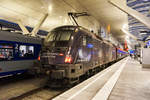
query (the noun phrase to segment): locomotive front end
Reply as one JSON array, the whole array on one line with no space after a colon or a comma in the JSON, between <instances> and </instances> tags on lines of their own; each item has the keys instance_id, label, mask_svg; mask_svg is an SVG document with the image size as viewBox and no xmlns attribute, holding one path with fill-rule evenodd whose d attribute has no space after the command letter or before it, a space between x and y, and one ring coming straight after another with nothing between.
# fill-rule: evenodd
<instances>
[{"instance_id":1,"label":"locomotive front end","mask_svg":"<svg viewBox=\"0 0 150 100\"><path fill-rule=\"evenodd\" d=\"M74 30L67 30L61 29L57 28L59 29L55 29L50 32L46 38L44 42L44 47L43 45L42 51L41 58L43 65L47 66L47 67L52 65L63 64L70 63L72 62L71 55L71 38L73 31Z\"/></svg>"},{"instance_id":2,"label":"locomotive front end","mask_svg":"<svg viewBox=\"0 0 150 100\"><path fill-rule=\"evenodd\" d=\"M62 80L67 79L68 75L68 71L71 66L73 66L74 55L73 55L71 50L72 38L73 37L72 35L74 31L74 28L69 28L64 27L66 28L57 28L51 31L46 38L43 45L44 45L42 49L41 58L41 62L43 66L46 70L47 74L49 74L50 78L54 83L55 80L59 81L58 80L62 82ZM56 83L55 84L56 86Z\"/></svg>"}]
</instances>

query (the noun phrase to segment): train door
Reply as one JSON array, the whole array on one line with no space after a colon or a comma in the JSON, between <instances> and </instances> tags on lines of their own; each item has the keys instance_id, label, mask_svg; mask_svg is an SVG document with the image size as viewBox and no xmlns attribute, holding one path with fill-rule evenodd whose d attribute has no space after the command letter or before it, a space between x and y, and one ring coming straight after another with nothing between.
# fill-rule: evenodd
<instances>
[{"instance_id":1,"label":"train door","mask_svg":"<svg viewBox=\"0 0 150 100\"><path fill-rule=\"evenodd\" d=\"M105 51L105 43L103 41L101 45L102 49L102 56L101 61L102 59L102 64L106 63L105 62L105 54L106 56Z\"/></svg>"},{"instance_id":2,"label":"train door","mask_svg":"<svg viewBox=\"0 0 150 100\"><path fill-rule=\"evenodd\" d=\"M83 64L84 71L86 72L92 65L92 47L93 49L92 38L90 36L84 35L80 37L80 44L78 50L78 54L77 63L79 63Z\"/></svg>"},{"instance_id":3,"label":"train door","mask_svg":"<svg viewBox=\"0 0 150 100\"><path fill-rule=\"evenodd\" d=\"M109 45L108 44L104 45L107 47L105 47L106 53L106 57L105 62L108 63L109 61L110 52L109 51Z\"/></svg>"},{"instance_id":4,"label":"train door","mask_svg":"<svg viewBox=\"0 0 150 100\"><path fill-rule=\"evenodd\" d=\"M108 51L108 47L106 43L104 43L102 44L103 50L103 63L106 64L108 60L108 53L109 55Z\"/></svg>"},{"instance_id":5,"label":"train door","mask_svg":"<svg viewBox=\"0 0 150 100\"><path fill-rule=\"evenodd\" d=\"M99 51L100 46L99 48L100 45L98 44L101 42L95 39L93 39L93 48L92 52L93 58L92 60L93 64L93 68L95 65L95 67L99 65L99 56L101 56L101 50Z\"/></svg>"},{"instance_id":6,"label":"train door","mask_svg":"<svg viewBox=\"0 0 150 100\"><path fill-rule=\"evenodd\" d=\"M109 61L110 63L113 59L113 48L111 44L109 44L108 47L109 47L108 52L109 52L109 56L107 57L109 57Z\"/></svg>"},{"instance_id":7,"label":"train door","mask_svg":"<svg viewBox=\"0 0 150 100\"><path fill-rule=\"evenodd\" d=\"M99 64L102 65L103 63L103 55L104 57L103 51L104 53L103 48L103 42L101 41L102 42L98 42L98 49L99 47L98 55L99 59L98 57L99 61Z\"/></svg>"},{"instance_id":8,"label":"train door","mask_svg":"<svg viewBox=\"0 0 150 100\"><path fill-rule=\"evenodd\" d=\"M112 57L113 61L116 60L116 49L113 45L112 50Z\"/></svg>"}]
</instances>

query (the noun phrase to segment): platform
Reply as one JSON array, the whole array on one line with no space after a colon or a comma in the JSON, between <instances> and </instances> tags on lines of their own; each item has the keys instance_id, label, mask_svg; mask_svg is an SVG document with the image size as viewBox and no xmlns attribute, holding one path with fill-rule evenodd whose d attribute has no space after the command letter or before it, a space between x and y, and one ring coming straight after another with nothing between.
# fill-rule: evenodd
<instances>
[{"instance_id":1,"label":"platform","mask_svg":"<svg viewBox=\"0 0 150 100\"><path fill-rule=\"evenodd\" d=\"M109 100L150 100L150 69L142 68L142 65L138 64L140 63L132 59L128 58L128 60L125 67L120 76L117 82L117 83L113 89L108 99Z\"/></svg>"},{"instance_id":2,"label":"platform","mask_svg":"<svg viewBox=\"0 0 150 100\"><path fill-rule=\"evenodd\" d=\"M108 68L90 78L85 81L74 87L62 94L52 99L55 100L149 100L150 96L150 69L143 69L139 62L127 57L118 62L114 64Z\"/></svg>"}]
</instances>

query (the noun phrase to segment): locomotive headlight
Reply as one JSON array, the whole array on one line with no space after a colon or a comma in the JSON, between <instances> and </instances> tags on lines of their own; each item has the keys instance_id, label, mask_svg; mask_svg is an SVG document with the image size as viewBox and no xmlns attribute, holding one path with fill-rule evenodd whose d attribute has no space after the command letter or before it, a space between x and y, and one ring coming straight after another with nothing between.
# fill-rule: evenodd
<instances>
[{"instance_id":1,"label":"locomotive headlight","mask_svg":"<svg viewBox=\"0 0 150 100\"><path fill-rule=\"evenodd\" d=\"M42 60L41 59L40 55L38 58L38 61Z\"/></svg>"},{"instance_id":2,"label":"locomotive headlight","mask_svg":"<svg viewBox=\"0 0 150 100\"><path fill-rule=\"evenodd\" d=\"M71 36L71 40L75 39L73 38L75 37Z\"/></svg>"},{"instance_id":3,"label":"locomotive headlight","mask_svg":"<svg viewBox=\"0 0 150 100\"><path fill-rule=\"evenodd\" d=\"M66 55L65 59L65 63L71 63L72 60L71 55Z\"/></svg>"}]
</instances>

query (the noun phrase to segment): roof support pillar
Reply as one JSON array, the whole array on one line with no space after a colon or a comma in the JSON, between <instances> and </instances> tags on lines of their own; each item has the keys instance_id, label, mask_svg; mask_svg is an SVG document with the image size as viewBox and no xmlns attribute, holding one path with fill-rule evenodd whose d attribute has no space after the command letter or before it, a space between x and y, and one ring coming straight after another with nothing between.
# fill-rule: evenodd
<instances>
[{"instance_id":1,"label":"roof support pillar","mask_svg":"<svg viewBox=\"0 0 150 100\"><path fill-rule=\"evenodd\" d=\"M29 32L26 27L25 27L21 21L22 20L17 20L17 22L23 32L24 36L25 34L29 34Z\"/></svg>"},{"instance_id":2,"label":"roof support pillar","mask_svg":"<svg viewBox=\"0 0 150 100\"><path fill-rule=\"evenodd\" d=\"M121 30L121 31L128 35L130 37L134 39L134 40L138 40L136 36L132 35L128 30L124 29Z\"/></svg>"},{"instance_id":3,"label":"roof support pillar","mask_svg":"<svg viewBox=\"0 0 150 100\"><path fill-rule=\"evenodd\" d=\"M36 36L37 33L40 27L44 22L46 19L48 15L48 13L46 13L39 21L32 31L31 34L32 36Z\"/></svg>"}]
</instances>

